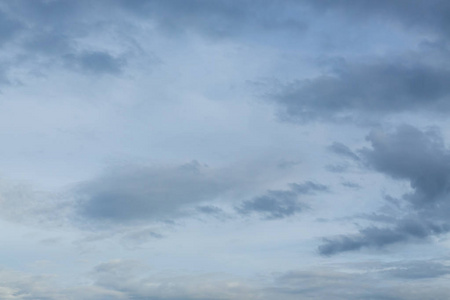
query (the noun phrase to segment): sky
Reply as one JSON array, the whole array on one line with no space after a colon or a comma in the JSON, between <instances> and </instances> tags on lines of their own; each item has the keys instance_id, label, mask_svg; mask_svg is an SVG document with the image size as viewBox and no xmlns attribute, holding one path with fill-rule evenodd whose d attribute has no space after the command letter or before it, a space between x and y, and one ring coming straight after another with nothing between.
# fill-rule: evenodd
<instances>
[{"instance_id":1,"label":"sky","mask_svg":"<svg viewBox=\"0 0 450 300\"><path fill-rule=\"evenodd\" d=\"M443 0L116 0L0 0L0 300L266 300L353 299L400 300L445 299L450 297L450 220L450 120L450 1Z\"/></svg>"}]
</instances>

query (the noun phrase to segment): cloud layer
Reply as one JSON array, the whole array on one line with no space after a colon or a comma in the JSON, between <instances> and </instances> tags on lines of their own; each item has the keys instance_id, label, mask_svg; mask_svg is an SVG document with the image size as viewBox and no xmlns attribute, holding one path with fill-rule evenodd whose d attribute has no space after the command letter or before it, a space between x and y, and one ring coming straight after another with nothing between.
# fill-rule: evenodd
<instances>
[{"instance_id":1,"label":"cloud layer","mask_svg":"<svg viewBox=\"0 0 450 300\"><path fill-rule=\"evenodd\" d=\"M0 221L2 231L0 255L0 299L260 299L449 299L448 236L450 229L450 151L448 144L450 82L450 5L445 0L325 0L321 1L225 0L34 0L0 1L0 138L3 150L0 159Z\"/></svg>"}]
</instances>

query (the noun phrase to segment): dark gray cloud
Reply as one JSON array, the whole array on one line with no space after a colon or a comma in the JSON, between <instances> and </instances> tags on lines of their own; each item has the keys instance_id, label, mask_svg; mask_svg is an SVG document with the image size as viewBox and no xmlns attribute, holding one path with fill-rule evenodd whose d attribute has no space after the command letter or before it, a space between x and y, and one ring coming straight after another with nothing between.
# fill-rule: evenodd
<instances>
[{"instance_id":1,"label":"dark gray cloud","mask_svg":"<svg viewBox=\"0 0 450 300\"><path fill-rule=\"evenodd\" d=\"M268 191L265 195L254 198L254 199L243 202L241 206L236 209L240 214L247 215L253 213L257 213L262 215L266 218L271 219L277 219L286 217L291 216L303 210L307 207L304 203L299 202L297 193L290 191Z\"/></svg>"},{"instance_id":2,"label":"dark gray cloud","mask_svg":"<svg viewBox=\"0 0 450 300\"><path fill-rule=\"evenodd\" d=\"M122 168L116 168L96 179L81 185L76 192L80 200L77 214L83 218L94 221L109 221L113 223L123 223L135 221L159 221L179 215L190 205L200 203L204 201L211 201L224 194L232 188L235 182L227 176L200 164L195 161L185 165L174 167L140 167L126 166Z\"/></svg>"},{"instance_id":3,"label":"dark gray cloud","mask_svg":"<svg viewBox=\"0 0 450 300\"><path fill-rule=\"evenodd\" d=\"M422 2L414 1L381 1L376 4L369 1L356 2L352 1L284 1L280 3L271 0L255 1L196 0L187 2L180 0L159 0L145 1L141 0L87 1L50 1L39 0L35 1L8 1L1 4L4 14L0 16L0 23L4 22L4 34L0 33L0 38L11 39L20 31L24 32L20 43L23 47L21 55L34 57L33 50L44 52L50 57L47 63L61 63L61 57L67 56L77 59L82 70L93 72L116 73L122 70L123 64L112 49L94 49L83 44L92 32L99 33L101 28L106 29L103 33L111 32L111 29L124 24L137 24L143 20L149 24L157 25L155 31L175 34L196 32L204 36L218 38L244 36L247 40L264 38L291 41L278 33L296 34L304 32L316 15L324 11L340 12L357 16L369 15L390 20L394 16L409 26L417 23L424 28L448 28L447 15L449 8L445 1ZM343 74L319 77L306 82L291 83L284 94L277 95L277 101L286 108L286 117L305 119L316 117L319 111L324 112L323 106L336 105L338 110L334 113L345 113L347 109L356 109L369 110L373 108L380 111L389 110L386 102L391 102L394 106L391 110L400 110L405 108L400 98L415 95L422 98L431 95L431 102L436 102L438 98L449 91L442 84L448 77L448 71L428 69L424 66L373 65L362 66L348 66ZM365 104L355 104L361 96L370 95L375 92L372 97L380 101L367 100ZM396 90L397 85L399 90L395 101L381 97L385 94L393 95L387 90ZM368 81L380 83L371 90ZM412 82L421 81L421 86L416 87ZM392 79L396 79L391 86L385 85ZM122 41L126 41L128 37L122 32ZM359 80L361 73L367 74ZM438 76L443 80L435 80Z\"/></svg>"},{"instance_id":4,"label":"dark gray cloud","mask_svg":"<svg viewBox=\"0 0 450 300\"><path fill-rule=\"evenodd\" d=\"M204 214L213 215L219 215L223 213L223 210L216 206L210 205L204 205L202 206L198 206L197 209L200 213Z\"/></svg>"},{"instance_id":5,"label":"dark gray cloud","mask_svg":"<svg viewBox=\"0 0 450 300\"><path fill-rule=\"evenodd\" d=\"M240 179L220 170L213 170L195 161L191 163L176 167L147 167L127 166L120 168L115 168L103 176L80 185L75 192L78 202L75 214L84 221L90 221L100 223L110 223L123 224L133 222L165 221L173 218L197 213L221 217L225 216L225 212L220 208L210 203L223 197L241 188L243 184ZM300 195L308 195L328 191L328 186L308 181L301 184L294 183L289 185L290 190L269 190L265 195L243 202L235 209L239 214L244 215L255 213L269 219L283 218L296 214L308 206L298 199Z\"/></svg>"},{"instance_id":6,"label":"dark gray cloud","mask_svg":"<svg viewBox=\"0 0 450 300\"><path fill-rule=\"evenodd\" d=\"M278 167L281 169L289 169L294 167L302 163L300 162L302 161L288 160L282 160L278 163Z\"/></svg>"},{"instance_id":7,"label":"dark gray cloud","mask_svg":"<svg viewBox=\"0 0 450 300\"><path fill-rule=\"evenodd\" d=\"M358 156L345 145L341 143L335 142L327 148L329 149L329 150L337 154L351 159L357 161L361 160L360 159Z\"/></svg>"},{"instance_id":8,"label":"dark gray cloud","mask_svg":"<svg viewBox=\"0 0 450 300\"><path fill-rule=\"evenodd\" d=\"M447 200L450 189L450 151L446 148L439 131L431 129L426 131L422 131L412 126L405 125L399 127L394 133L390 134L374 131L367 138L371 142L372 148L361 149L361 153L365 158L369 166L380 172L397 179L401 179L409 181L414 192L406 196L411 203L418 207L427 206L431 206Z\"/></svg>"},{"instance_id":9,"label":"dark gray cloud","mask_svg":"<svg viewBox=\"0 0 450 300\"><path fill-rule=\"evenodd\" d=\"M311 120L329 121L349 121L378 122L381 116L407 112L420 113L435 113L448 112L450 91L448 84L450 77L448 65L448 39L450 32L450 5L445 1L412 1L394 0L393 1L302 1L302 4L313 8L314 14L320 15L331 23L336 19L343 20L349 24L382 24L386 26L402 24L402 33L410 37L420 34L428 33L427 38L417 35L416 45L422 45L402 54L367 55L362 59L354 55L339 54L329 59L318 59L329 67L318 76L299 79L281 84L265 94L270 100L278 105L280 120L303 123ZM343 35L337 31L338 38L343 39ZM413 33L409 30L413 28L418 29ZM374 44L372 48L384 43L380 41L378 45ZM369 36L372 32L366 28ZM331 33L333 28L328 28Z\"/></svg>"},{"instance_id":10,"label":"dark gray cloud","mask_svg":"<svg viewBox=\"0 0 450 300\"><path fill-rule=\"evenodd\" d=\"M81 47L73 35L55 29L45 32L32 33L24 42L23 47L27 52L28 61L38 61L44 59L51 59L53 64L58 64L68 69L89 74L108 74L117 75L121 73L127 62L124 57L116 57L112 55L107 51L93 50L76 50Z\"/></svg>"},{"instance_id":11,"label":"dark gray cloud","mask_svg":"<svg viewBox=\"0 0 450 300\"><path fill-rule=\"evenodd\" d=\"M102 6L100 2L95 4L88 1L38 1L7 1L0 3L0 46L11 40L6 50L8 61L14 61L14 68L29 69L34 73L45 74L52 67L66 68L67 70L95 74L120 74L127 63L122 54L127 50L116 48L110 50L105 42L99 50L98 45L87 42L92 35L99 34L103 30L103 35L108 36L107 28L112 28L113 24L120 21L100 12L110 6ZM103 29L98 26L100 22L105 22ZM111 53L121 53L120 56Z\"/></svg>"},{"instance_id":12,"label":"dark gray cloud","mask_svg":"<svg viewBox=\"0 0 450 300\"><path fill-rule=\"evenodd\" d=\"M314 194L317 192L324 192L329 191L329 188L325 185L308 181L305 182L301 184L295 183L290 184L291 190L298 194Z\"/></svg>"},{"instance_id":13,"label":"dark gray cloud","mask_svg":"<svg viewBox=\"0 0 450 300\"><path fill-rule=\"evenodd\" d=\"M447 50L439 52L436 47L443 49L447 47L450 30L450 5L445 1L411 1L396 0L392 1L303 1L302 5L312 7L314 12L331 21L336 17L342 18L352 24L373 20L385 25L395 23L402 24L406 34L410 34L410 28L416 28L420 33L429 32L429 40L424 39L422 44L435 45L430 47L423 47L418 51L412 51L402 56L386 55L384 57L366 56L364 60L356 61L354 56L336 58L330 69L318 76L289 82L278 86L274 91L266 93L270 100L278 105L280 118L286 121L296 122L341 120L378 121L377 117L401 112L429 112L440 113L449 111L448 99L450 90L447 83L450 78L450 74L447 63L449 55Z\"/></svg>"},{"instance_id":14,"label":"dark gray cloud","mask_svg":"<svg viewBox=\"0 0 450 300\"><path fill-rule=\"evenodd\" d=\"M53 29L54 30L32 34L24 42L23 47L27 52L28 60L33 61L33 60L48 59L52 60L53 64L58 64L70 70L73 70L87 74L96 74L94 75L105 74L118 75L122 72L127 62L125 57L117 57L104 50L78 50L80 46L73 34Z\"/></svg>"},{"instance_id":15,"label":"dark gray cloud","mask_svg":"<svg viewBox=\"0 0 450 300\"><path fill-rule=\"evenodd\" d=\"M118 58L113 56L106 52L98 51L85 51L78 54L68 54L64 56L64 62L71 67L72 67L81 71L86 71L95 74L120 74L124 65L126 64L126 60L123 58Z\"/></svg>"},{"instance_id":16,"label":"dark gray cloud","mask_svg":"<svg viewBox=\"0 0 450 300\"><path fill-rule=\"evenodd\" d=\"M263 35L267 38L271 36L275 39L279 38L278 34L270 34L270 32L304 33L307 24L296 11L300 7L291 3L277 4L272 1L255 2L246 0L237 2L220 0L208 1L204 0L186 1L174 0L162 1L158 0L146 1L135 0L127 1L120 0L106 1L72 1L58 0L52 1L38 0L32 1L3 1L0 5L0 46L9 41L15 41L9 50L9 56L15 56L16 63L15 67L30 69L35 73L44 74L52 67L65 68L70 71L75 71L90 74L121 74L124 70L128 59L135 53L146 55L138 40L132 36L138 26L145 35L168 35L175 36L194 33L216 39L241 36L248 38ZM113 43L97 41L111 36L116 41L114 47L110 47ZM142 27L143 22L152 25ZM117 30L125 27L130 30Z\"/></svg>"},{"instance_id":17,"label":"dark gray cloud","mask_svg":"<svg viewBox=\"0 0 450 300\"><path fill-rule=\"evenodd\" d=\"M342 173L348 170L349 166L348 164L330 164L332 165L328 165L324 168L330 172L337 173Z\"/></svg>"},{"instance_id":18,"label":"dark gray cloud","mask_svg":"<svg viewBox=\"0 0 450 300\"><path fill-rule=\"evenodd\" d=\"M359 189L363 188L358 184L353 182L345 181L347 182L342 182L342 185L349 188L354 189Z\"/></svg>"},{"instance_id":19,"label":"dark gray cloud","mask_svg":"<svg viewBox=\"0 0 450 300\"><path fill-rule=\"evenodd\" d=\"M361 230L355 235L349 235L328 239L319 248L319 252L325 256L347 251L358 250L365 247L380 248L396 243L427 239L428 237L450 232L450 224L447 219L450 208L450 153L437 129L431 129L423 131L408 125L398 126L394 132L388 133L381 131L374 131L366 138L371 144L371 148L363 148L359 152L367 166L392 178L399 180L405 180L410 183L412 191L403 195L402 199L397 200L403 208L401 212L397 212L397 219L394 223L391 218L386 219L391 223L389 227L369 227Z\"/></svg>"},{"instance_id":20,"label":"dark gray cloud","mask_svg":"<svg viewBox=\"0 0 450 300\"><path fill-rule=\"evenodd\" d=\"M318 119L325 120L336 120L350 118L363 115L370 116L424 110L439 112L449 110L448 100L450 93L450 88L448 84L450 77L450 70L415 63L409 64L381 62L370 64L348 64L344 66L337 72L310 79L296 81L281 88L270 97L281 109L280 114L281 118L289 121L302 122Z\"/></svg>"},{"instance_id":21,"label":"dark gray cloud","mask_svg":"<svg viewBox=\"0 0 450 300\"><path fill-rule=\"evenodd\" d=\"M264 195L243 202L240 206L236 208L237 212L243 215L247 215L255 213L260 215L268 219L278 219L288 217L296 214L302 211L309 206L299 200L299 195L311 194L318 192L323 192L328 191L328 187L324 185L315 183L309 181L302 184L292 183L289 190L270 190Z\"/></svg>"},{"instance_id":22,"label":"dark gray cloud","mask_svg":"<svg viewBox=\"0 0 450 300\"><path fill-rule=\"evenodd\" d=\"M397 221L394 227L390 228L369 227L360 230L359 234L355 235L347 235L329 239L324 239L324 243L318 249L320 254L325 255L332 255L343 252L358 250L365 247L379 249L396 243L422 240L434 235L450 232L450 224L438 224L428 221L424 221L419 218L413 219L410 218Z\"/></svg>"}]
</instances>

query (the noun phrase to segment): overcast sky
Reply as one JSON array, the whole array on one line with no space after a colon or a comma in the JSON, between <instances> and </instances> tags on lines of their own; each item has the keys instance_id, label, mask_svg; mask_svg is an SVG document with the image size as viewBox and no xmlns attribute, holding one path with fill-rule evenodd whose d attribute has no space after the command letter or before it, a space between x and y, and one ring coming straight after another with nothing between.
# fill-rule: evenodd
<instances>
[{"instance_id":1,"label":"overcast sky","mask_svg":"<svg viewBox=\"0 0 450 300\"><path fill-rule=\"evenodd\" d=\"M0 0L0 241L0 299L9 300L202 300L387 299L414 300L450 298L450 146L450 1L444 0L80 0Z\"/></svg>"}]
</instances>

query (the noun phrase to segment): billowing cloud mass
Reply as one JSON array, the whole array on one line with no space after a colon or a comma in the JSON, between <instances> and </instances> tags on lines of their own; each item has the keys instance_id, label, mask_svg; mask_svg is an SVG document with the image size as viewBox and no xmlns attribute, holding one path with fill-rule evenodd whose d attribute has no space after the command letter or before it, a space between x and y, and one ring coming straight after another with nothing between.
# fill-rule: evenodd
<instances>
[{"instance_id":1,"label":"billowing cloud mass","mask_svg":"<svg viewBox=\"0 0 450 300\"><path fill-rule=\"evenodd\" d=\"M114 0L0 0L0 225L2 229L0 258L0 299L83 299L92 300L115 299L223 300L372 299L449 299L450 133L450 2L446 0Z\"/></svg>"}]
</instances>

